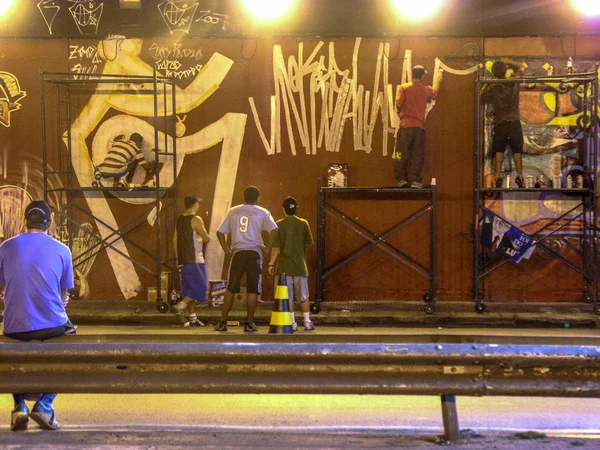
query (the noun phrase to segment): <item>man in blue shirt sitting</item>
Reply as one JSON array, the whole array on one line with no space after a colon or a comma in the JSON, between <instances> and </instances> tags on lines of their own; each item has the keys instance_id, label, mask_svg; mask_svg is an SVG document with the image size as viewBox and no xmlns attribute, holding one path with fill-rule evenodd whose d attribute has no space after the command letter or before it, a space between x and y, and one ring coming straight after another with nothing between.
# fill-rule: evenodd
<instances>
[{"instance_id":1,"label":"man in blue shirt sitting","mask_svg":"<svg viewBox=\"0 0 600 450\"><path fill-rule=\"evenodd\" d=\"M30 203L25 210L26 232L10 239L0 245L0 286L5 288L3 332L6 336L23 341L44 340L75 333L75 328L68 318L65 309L68 299L68 291L74 287L72 260L71 252L66 246L48 234L52 221L52 213L46 202L38 200ZM26 394L13 393L15 406L11 416L11 431L26 430L30 416L42 429L55 430L59 427L52 404L56 396L55 392L36 395L37 400L30 415L26 402ZM32 394L27 394L29 400Z\"/></svg>"}]
</instances>

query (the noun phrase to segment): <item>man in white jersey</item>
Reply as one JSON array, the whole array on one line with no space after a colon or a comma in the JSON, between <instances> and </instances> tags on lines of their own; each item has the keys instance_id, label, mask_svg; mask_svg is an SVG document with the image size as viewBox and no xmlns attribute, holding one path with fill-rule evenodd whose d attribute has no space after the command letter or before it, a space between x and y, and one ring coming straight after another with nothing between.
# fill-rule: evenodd
<instances>
[{"instance_id":1,"label":"man in white jersey","mask_svg":"<svg viewBox=\"0 0 600 450\"><path fill-rule=\"evenodd\" d=\"M217 231L217 238L226 255L231 258L227 288L222 309L221 321L215 327L215 331L227 331L227 317L232 306L235 294L240 292L240 280L245 272L247 279L247 315L244 327L244 332L257 332L258 330L254 322L254 316L260 285L262 269L262 258L265 248L262 236L263 231L270 232L268 248L271 247L274 237L273 231L278 227L269 211L256 204L261 191L255 186L248 186L244 191L244 204L236 206L230 209ZM230 235L230 246L227 242L227 235Z\"/></svg>"}]
</instances>

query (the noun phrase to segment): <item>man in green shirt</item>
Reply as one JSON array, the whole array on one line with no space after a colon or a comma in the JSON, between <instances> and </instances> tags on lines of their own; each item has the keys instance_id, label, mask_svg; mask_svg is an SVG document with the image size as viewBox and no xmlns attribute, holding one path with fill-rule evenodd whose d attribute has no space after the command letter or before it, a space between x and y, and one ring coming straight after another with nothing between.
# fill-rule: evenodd
<instances>
[{"instance_id":1,"label":"man in green shirt","mask_svg":"<svg viewBox=\"0 0 600 450\"><path fill-rule=\"evenodd\" d=\"M296 216L297 208L297 201L292 197L286 197L283 202L283 206L286 216L277 222L278 227L274 241L268 270L271 275L286 274L287 280L290 310L292 317L292 327L294 331L298 330L293 307L293 303L295 299L300 301L304 317L305 331L311 331L316 328L310 319L309 307L308 272L306 261L306 246L314 243L310 227L307 221Z\"/></svg>"}]
</instances>

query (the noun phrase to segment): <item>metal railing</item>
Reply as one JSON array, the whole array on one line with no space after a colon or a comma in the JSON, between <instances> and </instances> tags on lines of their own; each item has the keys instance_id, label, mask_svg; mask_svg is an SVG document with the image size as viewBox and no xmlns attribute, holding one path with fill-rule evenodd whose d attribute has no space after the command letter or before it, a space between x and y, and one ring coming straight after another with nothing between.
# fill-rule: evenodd
<instances>
[{"instance_id":1,"label":"metal railing","mask_svg":"<svg viewBox=\"0 0 600 450\"><path fill-rule=\"evenodd\" d=\"M421 395L441 396L445 433L448 440L457 441L459 433L455 396L523 396L600 397L600 338L552 337L511 338L507 337L439 335L417 336L348 336L344 335L312 336L265 335L249 336L186 336L184 342L177 335L153 336L149 340L138 336L73 336L45 342L21 342L0 337L0 392L119 393L286 393L326 394Z\"/></svg>"}]
</instances>

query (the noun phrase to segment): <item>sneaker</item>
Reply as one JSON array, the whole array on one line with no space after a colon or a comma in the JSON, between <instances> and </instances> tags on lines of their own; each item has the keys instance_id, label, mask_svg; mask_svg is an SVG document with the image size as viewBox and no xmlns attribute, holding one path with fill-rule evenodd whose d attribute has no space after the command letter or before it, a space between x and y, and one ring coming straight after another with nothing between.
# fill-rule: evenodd
<instances>
[{"instance_id":1,"label":"sneaker","mask_svg":"<svg viewBox=\"0 0 600 450\"><path fill-rule=\"evenodd\" d=\"M525 185L524 181L522 177L517 176L515 179L515 181L516 183L519 188L524 188L525 186Z\"/></svg>"},{"instance_id":2,"label":"sneaker","mask_svg":"<svg viewBox=\"0 0 600 450\"><path fill-rule=\"evenodd\" d=\"M414 181L410 183L410 187L412 188L421 189L423 188L423 184L420 182Z\"/></svg>"},{"instance_id":3,"label":"sneaker","mask_svg":"<svg viewBox=\"0 0 600 450\"><path fill-rule=\"evenodd\" d=\"M11 412L11 431L19 431L26 430L28 426L29 416L29 410L24 403L19 405Z\"/></svg>"},{"instance_id":4,"label":"sneaker","mask_svg":"<svg viewBox=\"0 0 600 450\"><path fill-rule=\"evenodd\" d=\"M498 188L502 188L502 177L498 177L495 182L495 187Z\"/></svg>"},{"instance_id":5,"label":"sneaker","mask_svg":"<svg viewBox=\"0 0 600 450\"><path fill-rule=\"evenodd\" d=\"M310 322L305 322L305 331L311 331L315 330L315 327L312 321L308 321Z\"/></svg>"},{"instance_id":6,"label":"sneaker","mask_svg":"<svg viewBox=\"0 0 600 450\"><path fill-rule=\"evenodd\" d=\"M245 322L244 327L244 332L249 333L259 332L258 331L258 329L254 322Z\"/></svg>"},{"instance_id":7,"label":"sneaker","mask_svg":"<svg viewBox=\"0 0 600 450\"><path fill-rule=\"evenodd\" d=\"M298 327L297 322L293 322L292 325L292 330L293 332L297 332L298 331Z\"/></svg>"},{"instance_id":8,"label":"sneaker","mask_svg":"<svg viewBox=\"0 0 600 450\"><path fill-rule=\"evenodd\" d=\"M400 188L405 188L409 186L409 184L407 180L400 180L399 182L398 180L397 187Z\"/></svg>"},{"instance_id":9,"label":"sneaker","mask_svg":"<svg viewBox=\"0 0 600 450\"><path fill-rule=\"evenodd\" d=\"M129 188L129 184L125 178L118 178L120 179L115 178L114 185L116 187L125 188Z\"/></svg>"},{"instance_id":10,"label":"sneaker","mask_svg":"<svg viewBox=\"0 0 600 450\"><path fill-rule=\"evenodd\" d=\"M42 429L49 430L57 430L61 427L55 418L55 413L53 409L47 410L36 404L33 409L30 415L31 419L35 421Z\"/></svg>"},{"instance_id":11,"label":"sneaker","mask_svg":"<svg viewBox=\"0 0 600 450\"><path fill-rule=\"evenodd\" d=\"M185 302L181 301L172 305L171 308L172 312L177 313L182 313L186 311L187 305Z\"/></svg>"},{"instance_id":12,"label":"sneaker","mask_svg":"<svg viewBox=\"0 0 600 450\"><path fill-rule=\"evenodd\" d=\"M227 323L228 322L220 320L215 326L214 329L216 331L222 332L226 332L227 330Z\"/></svg>"},{"instance_id":13,"label":"sneaker","mask_svg":"<svg viewBox=\"0 0 600 450\"><path fill-rule=\"evenodd\" d=\"M198 319L195 319L197 320L187 322L183 325L187 328L192 327L204 327L206 326L203 322Z\"/></svg>"}]
</instances>

